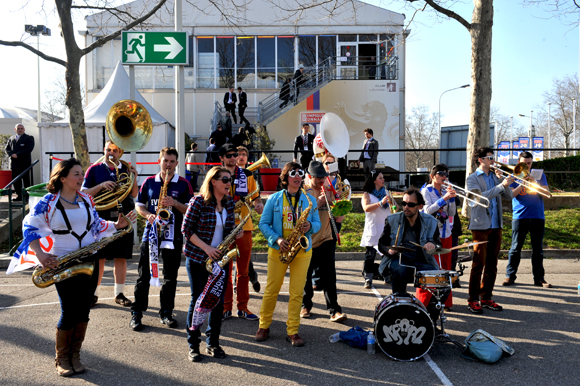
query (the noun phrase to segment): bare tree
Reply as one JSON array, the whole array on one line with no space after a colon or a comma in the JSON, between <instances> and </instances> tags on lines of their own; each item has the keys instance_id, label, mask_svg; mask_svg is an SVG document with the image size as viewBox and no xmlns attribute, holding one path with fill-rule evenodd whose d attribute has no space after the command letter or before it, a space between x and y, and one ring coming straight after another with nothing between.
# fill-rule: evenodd
<instances>
[{"instance_id":1,"label":"bare tree","mask_svg":"<svg viewBox=\"0 0 580 386\"><path fill-rule=\"evenodd\" d=\"M500 113L500 108L496 106L492 106L490 112L490 123L494 124L496 132L495 131L496 141L497 141L496 146L498 146L501 141L510 141L510 139L515 140L522 136L526 134L525 129L517 120L513 121L510 116L505 115Z\"/></svg>"},{"instance_id":2,"label":"bare tree","mask_svg":"<svg viewBox=\"0 0 580 386\"><path fill-rule=\"evenodd\" d=\"M406 118L405 127L405 148L421 150L428 149L435 149L439 147L438 113L430 112L428 106L422 105L411 108L411 114ZM425 167L429 168L433 166L433 154L429 152L421 151L406 152L406 169L409 171L415 171L419 168Z\"/></svg>"},{"instance_id":3,"label":"bare tree","mask_svg":"<svg viewBox=\"0 0 580 386\"><path fill-rule=\"evenodd\" d=\"M85 170L90 164L84 117L79 69L81 58L107 42L121 35L122 30L128 30L140 24L156 13L164 5L167 0L151 0L153 7L144 7L142 12L134 14L128 11L131 7L115 7L112 0L86 0L80 3L73 4L72 0L54 0L55 8L60 20L61 35L64 43L66 54L66 60L48 55L22 41L8 41L0 40L0 45L17 46L25 48L46 60L62 65L66 70L66 103L69 113L69 119L76 158L80 160ZM106 12L121 21L123 25L115 31L99 38L87 47L81 48L77 45L72 13L74 10L91 11L96 10Z\"/></svg>"},{"instance_id":4,"label":"bare tree","mask_svg":"<svg viewBox=\"0 0 580 386\"><path fill-rule=\"evenodd\" d=\"M42 110L48 114L48 122L54 122L68 116L67 105L66 107L67 91L67 86L65 81L64 72L65 71L59 72L52 83L52 88L45 91L43 101ZM83 83L81 80L81 87L82 105L84 109L86 103L85 98L85 88Z\"/></svg>"}]
</instances>

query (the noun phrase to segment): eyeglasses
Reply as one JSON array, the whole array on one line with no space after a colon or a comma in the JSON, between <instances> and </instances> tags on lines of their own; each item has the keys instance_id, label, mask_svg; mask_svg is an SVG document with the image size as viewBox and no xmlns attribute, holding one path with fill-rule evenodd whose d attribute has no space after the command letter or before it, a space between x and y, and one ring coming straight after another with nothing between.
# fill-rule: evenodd
<instances>
[{"instance_id":1,"label":"eyeglasses","mask_svg":"<svg viewBox=\"0 0 580 386\"><path fill-rule=\"evenodd\" d=\"M329 166L330 165L336 163L334 162L325 162L325 165Z\"/></svg>"},{"instance_id":2,"label":"eyeglasses","mask_svg":"<svg viewBox=\"0 0 580 386\"><path fill-rule=\"evenodd\" d=\"M447 177L449 177L449 173L447 172L439 171L434 174L436 174L440 176Z\"/></svg>"},{"instance_id":3,"label":"eyeglasses","mask_svg":"<svg viewBox=\"0 0 580 386\"><path fill-rule=\"evenodd\" d=\"M229 177L223 177L221 178L215 178L215 180L218 180L225 184L231 183L233 182L233 178Z\"/></svg>"},{"instance_id":4,"label":"eyeglasses","mask_svg":"<svg viewBox=\"0 0 580 386\"><path fill-rule=\"evenodd\" d=\"M487 156L482 157L480 158L485 159L494 160L494 156L492 155L493 156Z\"/></svg>"},{"instance_id":5,"label":"eyeglasses","mask_svg":"<svg viewBox=\"0 0 580 386\"><path fill-rule=\"evenodd\" d=\"M409 202L402 201L402 205L403 207L408 206L409 208L413 208L417 206L418 205L417 203Z\"/></svg>"},{"instance_id":6,"label":"eyeglasses","mask_svg":"<svg viewBox=\"0 0 580 386\"><path fill-rule=\"evenodd\" d=\"M227 153L229 154L225 154L224 156L229 159L238 157L239 154L237 153Z\"/></svg>"},{"instance_id":7,"label":"eyeglasses","mask_svg":"<svg viewBox=\"0 0 580 386\"><path fill-rule=\"evenodd\" d=\"M305 173L304 170L300 169L293 169L295 170L291 170L288 174L290 177L294 177L298 176L300 177L304 177Z\"/></svg>"}]
</instances>

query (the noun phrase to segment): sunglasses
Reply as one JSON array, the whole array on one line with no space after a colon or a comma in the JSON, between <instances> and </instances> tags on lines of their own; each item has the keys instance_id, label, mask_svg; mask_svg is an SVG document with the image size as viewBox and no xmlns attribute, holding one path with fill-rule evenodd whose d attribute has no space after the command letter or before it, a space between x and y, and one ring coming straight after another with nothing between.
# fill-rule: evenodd
<instances>
[{"instance_id":1,"label":"sunglasses","mask_svg":"<svg viewBox=\"0 0 580 386\"><path fill-rule=\"evenodd\" d=\"M413 208L417 206L418 205L417 203L409 202L402 201L402 205L403 207L408 206L409 208Z\"/></svg>"},{"instance_id":2,"label":"sunglasses","mask_svg":"<svg viewBox=\"0 0 580 386\"><path fill-rule=\"evenodd\" d=\"M304 170L300 169L293 169L295 170L291 170L288 174L290 177L294 177L298 176L300 177L304 177L305 173Z\"/></svg>"},{"instance_id":3,"label":"sunglasses","mask_svg":"<svg viewBox=\"0 0 580 386\"><path fill-rule=\"evenodd\" d=\"M228 159L239 157L237 156L240 154L236 153L227 153L229 154L225 154L224 157Z\"/></svg>"},{"instance_id":4,"label":"sunglasses","mask_svg":"<svg viewBox=\"0 0 580 386\"><path fill-rule=\"evenodd\" d=\"M436 174L440 176L447 177L449 177L449 173L447 172L439 171L434 174Z\"/></svg>"},{"instance_id":5,"label":"sunglasses","mask_svg":"<svg viewBox=\"0 0 580 386\"><path fill-rule=\"evenodd\" d=\"M332 164L336 162L325 162L325 166L326 164L327 166Z\"/></svg>"},{"instance_id":6,"label":"sunglasses","mask_svg":"<svg viewBox=\"0 0 580 386\"><path fill-rule=\"evenodd\" d=\"M492 155L493 156L487 156L482 157L480 158L485 159L494 160L494 156Z\"/></svg>"},{"instance_id":7,"label":"sunglasses","mask_svg":"<svg viewBox=\"0 0 580 386\"><path fill-rule=\"evenodd\" d=\"M232 183L234 179L230 177L224 177L220 178L215 178L215 180L218 180L225 184Z\"/></svg>"}]
</instances>

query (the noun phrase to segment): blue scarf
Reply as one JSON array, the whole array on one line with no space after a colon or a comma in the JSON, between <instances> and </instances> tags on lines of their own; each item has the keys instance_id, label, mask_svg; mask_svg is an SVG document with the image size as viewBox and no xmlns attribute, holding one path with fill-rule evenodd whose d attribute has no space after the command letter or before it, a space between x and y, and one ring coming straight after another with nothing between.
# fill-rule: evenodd
<instances>
[{"instance_id":1,"label":"blue scarf","mask_svg":"<svg viewBox=\"0 0 580 386\"><path fill-rule=\"evenodd\" d=\"M381 189L377 191L375 188L371 194L372 194L379 199L379 202L383 201L382 200L386 195L386 190L383 186ZM384 205L380 205L384 208L388 208L389 207L389 203L388 202Z\"/></svg>"}]
</instances>

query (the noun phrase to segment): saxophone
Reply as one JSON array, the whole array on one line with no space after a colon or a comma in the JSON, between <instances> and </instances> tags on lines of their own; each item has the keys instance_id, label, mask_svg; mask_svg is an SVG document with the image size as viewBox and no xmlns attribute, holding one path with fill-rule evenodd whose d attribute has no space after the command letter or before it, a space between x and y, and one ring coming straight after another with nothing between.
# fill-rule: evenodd
<instances>
[{"instance_id":1,"label":"saxophone","mask_svg":"<svg viewBox=\"0 0 580 386\"><path fill-rule=\"evenodd\" d=\"M133 228L132 223L125 216L122 211L122 206L119 201L117 205L119 212L129 225L127 228L117 231L112 235L90 244L82 248L68 254L58 257L58 267L51 269L45 269L41 266L36 267L32 275L32 280L34 285L40 288L45 288L49 286L80 274L92 275L94 268L94 261L87 261L93 254L107 245L112 242L131 232Z\"/></svg>"},{"instance_id":2,"label":"saxophone","mask_svg":"<svg viewBox=\"0 0 580 386\"><path fill-rule=\"evenodd\" d=\"M307 219L310 212L312 208L312 203L307 194L303 188L301 188L302 192L305 196L309 204L307 209L303 211L300 217L296 222L293 230L290 236L286 241L290 244L290 249L286 252L280 252L280 261L285 264L290 264L294 259L300 250L301 249L307 249L309 246L308 238L302 233L301 229L303 224Z\"/></svg>"},{"instance_id":3,"label":"saxophone","mask_svg":"<svg viewBox=\"0 0 580 386\"><path fill-rule=\"evenodd\" d=\"M165 221L169 220L171 213L171 207L166 208L161 205L162 199L166 196L168 187L170 180L169 182L168 176L169 170L167 169L165 174L164 183L161 189L160 194L158 200L158 205L156 214L160 219Z\"/></svg>"},{"instance_id":4,"label":"saxophone","mask_svg":"<svg viewBox=\"0 0 580 386\"><path fill-rule=\"evenodd\" d=\"M245 200L237 200L235 204L234 211L235 219L238 220L241 218L241 212L243 205L247 203L246 202ZM257 193L259 193L259 188L256 189L245 196L250 199L253 196ZM256 198L259 199L259 198L260 197Z\"/></svg>"},{"instance_id":5,"label":"saxophone","mask_svg":"<svg viewBox=\"0 0 580 386\"><path fill-rule=\"evenodd\" d=\"M220 268L224 268L231 260L239 255L237 247L233 250L229 251L230 246L235 240L237 234L244 226L251 216L251 210L249 206L246 201L242 198L243 203L247 206L249 212L241 221L232 231L217 247L220 252L220 259L216 261ZM209 257L206 261L206 270L211 273L214 260Z\"/></svg>"}]
</instances>

